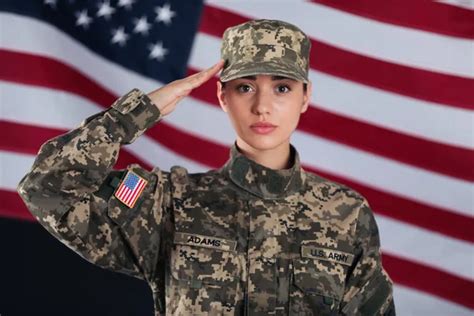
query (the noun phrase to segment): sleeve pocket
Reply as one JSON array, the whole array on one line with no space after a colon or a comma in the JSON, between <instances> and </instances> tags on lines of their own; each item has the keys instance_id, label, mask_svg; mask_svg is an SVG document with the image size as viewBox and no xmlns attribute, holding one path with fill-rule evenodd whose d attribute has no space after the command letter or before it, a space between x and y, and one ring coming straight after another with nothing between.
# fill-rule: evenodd
<instances>
[{"instance_id":1,"label":"sleeve pocket","mask_svg":"<svg viewBox=\"0 0 474 316\"><path fill-rule=\"evenodd\" d=\"M153 194L154 184L153 174L147 172L137 164L130 164L123 173L120 181L116 181L117 178L111 180L111 184L116 186L108 201L107 215L113 222L121 227L127 226L133 218L139 214L144 202L151 203L152 205L152 201L148 201ZM132 208L123 203L116 195L116 193L128 171L132 171L147 182L145 186L141 192Z\"/></svg>"}]
</instances>

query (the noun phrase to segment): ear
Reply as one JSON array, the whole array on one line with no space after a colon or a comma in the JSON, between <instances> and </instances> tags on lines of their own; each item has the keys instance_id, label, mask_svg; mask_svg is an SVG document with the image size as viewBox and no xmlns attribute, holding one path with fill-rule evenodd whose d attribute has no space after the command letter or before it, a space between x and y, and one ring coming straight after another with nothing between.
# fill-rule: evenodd
<instances>
[{"instance_id":1,"label":"ear","mask_svg":"<svg viewBox=\"0 0 474 316\"><path fill-rule=\"evenodd\" d=\"M217 81L217 97L220 105L224 112L227 112L227 104L225 100L225 89L222 88L222 85L220 81L218 79Z\"/></svg>"},{"instance_id":2,"label":"ear","mask_svg":"<svg viewBox=\"0 0 474 316\"><path fill-rule=\"evenodd\" d=\"M301 113L304 113L308 109L312 94L312 81L308 81L306 93L304 95L303 100L303 104L301 109Z\"/></svg>"}]
</instances>

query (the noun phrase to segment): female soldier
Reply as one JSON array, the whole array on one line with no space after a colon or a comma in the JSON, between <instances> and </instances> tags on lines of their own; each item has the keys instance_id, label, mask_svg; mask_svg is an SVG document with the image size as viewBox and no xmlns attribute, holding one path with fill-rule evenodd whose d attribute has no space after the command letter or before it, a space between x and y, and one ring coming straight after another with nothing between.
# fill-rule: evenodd
<instances>
[{"instance_id":1,"label":"female soldier","mask_svg":"<svg viewBox=\"0 0 474 316\"><path fill-rule=\"evenodd\" d=\"M179 315L394 315L392 283L381 264L379 237L376 224L367 200L353 189L303 170L297 150L290 142L290 136L310 101L312 86L308 79L309 39L298 27L282 21L261 19L250 21L227 29L223 36L222 60L207 70L173 82L147 94L136 88L115 101L110 108L86 119L78 128L43 143L30 172L21 180L18 190L31 212L49 232L87 260L104 268L128 274L147 281L153 293L156 315ZM134 163L123 170L112 170L121 146L132 142L150 127L172 112L180 99L222 70L216 91L220 105L229 116L238 137L231 147L229 160L220 168L201 173L190 173L183 166L173 166L169 172L156 167L151 172Z\"/></svg>"}]
</instances>

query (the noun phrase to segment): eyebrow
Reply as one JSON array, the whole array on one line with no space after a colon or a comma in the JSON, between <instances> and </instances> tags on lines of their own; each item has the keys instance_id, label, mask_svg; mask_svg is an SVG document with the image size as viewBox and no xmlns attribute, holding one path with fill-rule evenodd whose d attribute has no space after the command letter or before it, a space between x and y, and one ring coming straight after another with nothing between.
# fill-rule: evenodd
<instances>
[{"instance_id":1,"label":"eyebrow","mask_svg":"<svg viewBox=\"0 0 474 316\"><path fill-rule=\"evenodd\" d=\"M293 81L297 81L295 79L283 76L272 76L271 79L272 81L281 80L287 79ZM240 77L243 79L256 80L256 76L254 75L250 75L248 76Z\"/></svg>"}]
</instances>

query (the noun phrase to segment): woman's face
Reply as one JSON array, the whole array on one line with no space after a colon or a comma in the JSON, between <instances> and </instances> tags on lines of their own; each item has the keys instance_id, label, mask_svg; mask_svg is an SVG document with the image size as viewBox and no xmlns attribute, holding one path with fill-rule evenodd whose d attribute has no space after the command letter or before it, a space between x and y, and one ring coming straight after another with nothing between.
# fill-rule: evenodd
<instances>
[{"instance_id":1,"label":"woman's face","mask_svg":"<svg viewBox=\"0 0 474 316\"><path fill-rule=\"evenodd\" d=\"M303 82L279 76L263 75L255 75L227 81L223 89L221 82L217 82L217 93L220 105L229 116L238 137L248 145L258 150L266 150L289 144L291 134L297 127L301 113L306 111L310 102L312 87L309 81L306 93L303 89ZM252 127L255 123L264 121L277 126L267 133L263 133Z\"/></svg>"}]
</instances>

